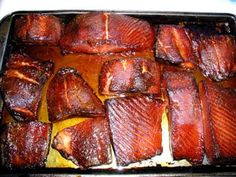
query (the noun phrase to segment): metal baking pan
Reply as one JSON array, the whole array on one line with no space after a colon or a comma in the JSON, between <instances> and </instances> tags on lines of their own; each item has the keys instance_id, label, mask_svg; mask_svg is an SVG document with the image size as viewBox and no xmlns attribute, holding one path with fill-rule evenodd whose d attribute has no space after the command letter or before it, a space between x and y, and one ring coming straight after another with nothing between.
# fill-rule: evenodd
<instances>
[{"instance_id":1,"label":"metal baking pan","mask_svg":"<svg viewBox=\"0 0 236 177\"><path fill-rule=\"evenodd\" d=\"M213 165L191 166L182 166L162 167L157 165L157 166L138 167L119 169L107 168L103 169L97 168L85 170L76 169L72 168L61 168L49 167L40 169L14 170L5 169L4 167L0 167L0 176L3 175L4 176L8 174L19 176L26 176L24 175L33 176L40 176L40 174L57 175L95 175L131 175L131 174L140 176L147 175L161 176L165 175L170 176L182 176L190 174L194 174L199 176L206 175L220 175L235 176L236 174L235 166L231 165ZM236 36L236 17L231 14L200 13L192 13L170 12L142 12L120 11L109 11L107 12L125 14L146 20L153 25L164 24L176 24L183 23L191 25L205 25L209 27L213 27L217 24L228 34ZM17 48L14 42L13 37L13 28L16 17L20 15L25 15L31 13L38 13L51 14L55 15L61 19L65 23L74 17L75 15L90 12L88 11L18 11L20 12L15 12L7 16L0 21L0 70L4 69L5 64L11 53L13 51Z\"/></svg>"}]
</instances>

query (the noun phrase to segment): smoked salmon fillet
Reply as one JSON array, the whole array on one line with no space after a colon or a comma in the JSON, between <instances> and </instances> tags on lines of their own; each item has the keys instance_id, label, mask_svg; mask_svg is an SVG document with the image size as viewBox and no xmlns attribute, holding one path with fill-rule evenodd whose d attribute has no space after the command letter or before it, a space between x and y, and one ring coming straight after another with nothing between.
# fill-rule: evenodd
<instances>
[{"instance_id":1,"label":"smoked salmon fillet","mask_svg":"<svg viewBox=\"0 0 236 177\"><path fill-rule=\"evenodd\" d=\"M202 71L203 74L208 77L214 80L219 81L226 79L232 76L236 73L236 44L235 39L233 36L229 35L213 35L209 36L201 35L198 40L197 55L199 59L199 66Z\"/></svg>"},{"instance_id":2,"label":"smoked salmon fillet","mask_svg":"<svg viewBox=\"0 0 236 177\"><path fill-rule=\"evenodd\" d=\"M42 89L44 85L53 72L54 64L49 61L40 62L42 61L35 60L25 54L12 54L7 62L3 75L1 79L1 91L3 95L5 105L8 110L13 117L19 121L23 121L38 120L38 111L40 106L42 94Z\"/></svg>"},{"instance_id":3,"label":"smoked salmon fillet","mask_svg":"<svg viewBox=\"0 0 236 177\"><path fill-rule=\"evenodd\" d=\"M203 137L202 118L201 107L200 103L199 96L193 74L188 72L170 68L165 68L164 71L163 76L166 89L169 100L168 119L169 117L170 134L172 153L175 160L179 160L184 159L188 160L191 164L201 164L203 159L204 150L203 143Z\"/></svg>"},{"instance_id":4,"label":"smoked salmon fillet","mask_svg":"<svg viewBox=\"0 0 236 177\"><path fill-rule=\"evenodd\" d=\"M204 76L211 78L212 80L219 81L224 80L232 76L236 73L236 44L235 37L231 35L223 34L219 34L215 32L210 33L206 30L199 28L190 28L180 25L160 25L158 29L157 35L156 46L156 56L157 60L161 60L166 61L170 63L180 65L185 68L194 68L196 65L200 68Z\"/></svg>"},{"instance_id":5,"label":"smoked salmon fillet","mask_svg":"<svg viewBox=\"0 0 236 177\"><path fill-rule=\"evenodd\" d=\"M236 162L236 151L235 153L236 145L236 120L235 122L236 115L236 111L235 107L236 103L236 94L235 90L231 89L223 88L210 81L203 81L199 83L199 89L202 103L204 130L204 139L205 145L206 155L210 164L219 163L229 163Z\"/></svg>"},{"instance_id":6,"label":"smoked salmon fillet","mask_svg":"<svg viewBox=\"0 0 236 177\"><path fill-rule=\"evenodd\" d=\"M130 59L129 57L125 59L118 59L107 61L103 66L100 75L100 79L99 83L100 89L100 93L106 95L115 95L125 93L130 93L137 92L149 94L158 94L160 91L160 66L156 62L149 59L141 58Z\"/></svg>"},{"instance_id":7,"label":"smoked salmon fillet","mask_svg":"<svg viewBox=\"0 0 236 177\"><path fill-rule=\"evenodd\" d=\"M133 97L115 98L106 100L107 115L109 120L109 124L111 132L112 141L118 166L124 166L129 164L133 162L137 162L146 159L150 158L158 154L162 154L162 138L161 121L162 115L165 107L162 101L160 101L150 98L147 96L137 96Z\"/></svg>"},{"instance_id":8,"label":"smoked salmon fillet","mask_svg":"<svg viewBox=\"0 0 236 177\"><path fill-rule=\"evenodd\" d=\"M28 15L20 16L20 17L16 19L14 30L16 39L20 42L25 43L23 44L38 45L58 45L63 30L63 26L60 21L56 16L43 14L32 14Z\"/></svg>"},{"instance_id":9,"label":"smoked salmon fillet","mask_svg":"<svg viewBox=\"0 0 236 177\"><path fill-rule=\"evenodd\" d=\"M73 68L61 68L52 79L49 84L47 92L47 100L49 119L52 122L68 118L75 116L90 116L94 117L101 116L105 116L105 110L103 104L95 94L91 87L87 84L81 76L79 72Z\"/></svg>"},{"instance_id":10,"label":"smoked salmon fillet","mask_svg":"<svg viewBox=\"0 0 236 177\"><path fill-rule=\"evenodd\" d=\"M185 67L188 68L193 68L197 63L196 64L196 59L192 43L192 38L191 33L188 29L183 26L177 25L160 25L158 29L157 35L156 46L156 56L158 60L161 59L168 62L175 64L180 64Z\"/></svg>"},{"instance_id":11,"label":"smoked salmon fillet","mask_svg":"<svg viewBox=\"0 0 236 177\"><path fill-rule=\"evenodd\" d=\"M136 51L153 50L154 38L155 34L153 29L149 23L143 20L131 17L125 15L108 13L100 12L93 12L85 14L76 16L65 28L65 33L60 41L60 45L64 53L73 53L77 52L88 53L102 53L115 52Z\"/></svg>"},{"instance_id":12,"label":"smoked salmon fillet","mask_svg":"<svg viewBox=\"0 0 236 177\"><path fill-rule=\"evenodd\" d=\"M35 121L29 122L15 122L9 123L5 125L1 128L1 147L0 152L1 150L2 165L8 168L30 168L45 167L49 148L51 132L51 124L47 123L43 123Z\"/></svg>"},{"instance_id":13,"label":"smoked salmon fillet","mask_svg":"<svg viewBox=\"0 0 236 177\"><path fill-rule=\"evenodd\" d=\"M88 167L111 163L111 158L110 135L110 131L108 125L107 119L103 117L97 117L83 122L71 127L66 128L58 132L53 141L52 147L59 151L62 156L74 162L78 167L83 169Z\"/></svg>"}]
</instances>

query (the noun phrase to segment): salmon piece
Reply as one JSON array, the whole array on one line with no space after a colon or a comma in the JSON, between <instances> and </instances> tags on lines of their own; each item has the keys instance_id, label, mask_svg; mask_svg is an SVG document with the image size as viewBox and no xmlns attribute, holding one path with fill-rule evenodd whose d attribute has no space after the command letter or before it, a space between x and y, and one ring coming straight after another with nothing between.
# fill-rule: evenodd
<instances>
[{"instance_id":1,"label":"salmon piece","mask_svg":"<svg viewBox=\"0 0 236 177\"><path fill-rule=\"evenodd\" d=\"M14 30L15 30L15 36L17 40L24 43L24 44L37 45L57 45L59 42L63 29L62 25L59 19L56 17L52 15L40 14L32 14L28 15L23 15L16 19Z\"/></svg>"},{"instance_id":2,"label":"salmon piece","mask_svg":"<svg viewBox=\"0 0 236 177\"><path fill-rule=\"evenodd\" d=\"M100 76L99 89L100 93L106 95L115 95L123 93L127 93L138 92L150 94L158 94L160 91L160 66L154 61L142 58L138 58L132 59L129 58L125 59L119 59L108 61L103 65Z\"/></svg>"},{"instance_id":3,"label":"salmon piece","mask_svg":"<svg viewBox=\"0 0 236 177\"><path fill-rule=\"evenodd\" d=\"M204 32L204 30L200 33L194 30L195 29L190 30L184 26L176 25L160 25L158 31L157 35L156 50L156 55L157 59L161 59L169 62L175 64L179 64L186 68L194 68L195 66L199 66L205 76L217 81L220 81L228 78L232 76L236 73L236 44L235 39L232 35L207 34L210 32Z\"/></svg>"},{"instance_id":4,"label":"salmon piece","mask_svg":"<svg viewBox=\"0 0 236 177\"><path fill-rule=\"evenodd\" d=\"M103 53L114 52L137 51L152 50L154 42L154 31L150 24L146 21L124 15L108 13L100 12L94 12L76 16L65 28L65 33L60 41L60 45L64 53L73 53L77 52L88 53Z\"/></svg>"},{"instance_id":5,"label":"salmon piece","mask_svg":"<svg viewBox=\"0 0 236 177\"><path fill-rule=\"evenodd\" d=\"M44 85L53 72L54 64L49 61L43 62L35 60L25 54L12 54L7 62L5 70L1 79L1 91L3 95L5 104L10 113L16 120L20 121L24 121L37 120L38 118L38 111L40 106L42 94L42 89Z\"/></svg>"},{"instance_id":6,"label":"salmon piece","mask_svg":"<svg viewBox=\"0 0 236 177\"><path fill-rule=\"evenodd\" d=\"M32 122L27 122L9 123L5 125L2 129L1 138L1 147L0 152L1 150L2 165L8 168L14 169L21 168L30 168L45 167L47 155L49 150L50 137L51 133L51 124L31 121Z\"/></svg>"},{"instance_id":7,"label":"salmon piece","mask_svg":"<svg viewBox=\"0 0 236 177\"><path fill-rule=\"evenodd\" d=\"M68 118L75 116L93 116L91 117L103 116L105 115L105 111L104 107L98 97L94 93L92 89L83 79L78 71L72 68L61 68L56 74L50 82L47 92L47 100L49 119L52 122Z\"/></svg>"},{"instance_id":8,"label":"salmon piece","mask_svg":"<svg viewBox=\"0 0 236 177\"><path fill-rule=\"evenodd\" d=\"M192 35L190 31L186 28L182 26L178 25L160 25L158 31L157 35L156 48L156 57L165 61L175 64L180 64L185 67L188 68L193 68L197 64L192 43Z\"/></svg>"},{"instance_id":9,"label":"salmon piece","mask_svg":"<svg viewBox=\"0 0 236 177\"><path fill-rule=\"evenodd\" d=\"M202 104L203 115L204 135L204 140L206 152L206 155L210 164L219 163L229 163L236 162L236 153L235 151L236 147L236 124L235 120L236 116L236 111L235 107L236 103L236 94L235 90L223 88L210 81L203 81L199 83L199 88Z\"/></svg>"},{"instance_id":10,"label":"salmon piece","mask_svg":"<svg viewBox=\"0 0 236 177\"><path fill-rule=\"evenodd\" d=\"M102 117L98 117L93 119L87 120L74 126L69 127L62 130L58 132L53 141L52 147L60 152L63 157L72 161L81 168L84 169L89 167L94 166L111 163L111 158L110 137L110 133L108 123L106 118Z\"/></svg>"},{"instance_id":11,"label":"salmon piece","mask_svg":"<svg viewBox=\"0 0 236 177\"><path fill-rule=\"evenodd\" d=\"M220 81L228 78L232 76L236 73L236 44L235 39L233 36L227 35L215 35L207 36L201 35L199 38L198 42L197 51L197 55L200 61L199 66L205 76L210 78L216 81Z\"/></svg>"},{"instance_id":12,"label":"salmon piece","mask_svg":"<svg viewBox=\"0 0 236 177\"><path fill-rule=\"evenodd\" d=\"M136 162L153 157L154 156L162 153L162 138L161 121L165 106L162 101L155 100L146 96L137 96L133 97L115 98L106 100L107 114L111 131L111 135L117 163L120 166L124 166L130 164L128 163Z\"/></svg>"},{"instance_id":13,"label":"salmon piece","mask_svg":"<svg viewBox=\"0 0 236 177\"><path fill-rule=\"evenodd\" d=\"M169 107L168 114L170 130L170 135L172 151L174 159L177 160L185 159L194 164L201 164L203 159L204 150L203 143L203 137L202 118L201 107L200 103L199 96L193 74L188 72L175 69L171 69L165 68L163 76L165 85L169 99Z\"/></svg>"}]
</instances>

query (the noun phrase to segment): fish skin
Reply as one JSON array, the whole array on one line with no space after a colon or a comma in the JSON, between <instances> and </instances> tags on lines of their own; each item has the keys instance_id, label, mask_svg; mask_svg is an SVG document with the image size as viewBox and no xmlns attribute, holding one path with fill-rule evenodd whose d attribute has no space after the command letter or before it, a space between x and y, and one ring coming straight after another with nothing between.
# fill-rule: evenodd
<instances>
[{"instance_id":1,"label":"fish skin","mask_svg":"<svg viewBox=\"0 0 236 177\"><path fill-rule=\"evenodd\" d=\"M236 145L236 137L235 133L236 129L236 125L235 121L236 113L235 107L236 103L236 94L235 90L231 89L223 88L208 80L199 83L199 89L202 103L204 119L204 134L206 155L210 164L225 164L229 163L231 164L236 162L236 155L235 151Z\"/></svg>"},{"instance_id":2,"label":"fish skin","mask_svg":"<svg viewBox=\"0 0 236 177\"><path fill-rule=\"evenodd\" d=\"M148 94L160 94L160 66L154 61L148 59L142 58L137 58L133 59L127 58L122 59L117 59L105 62L101 70L99 81L99 90L101 94L108 95L116 95L126 93L132 93L136 92Z\"/></svg>"},{"instance_id":3,"label":"fish skin","mask_svg":"<svg viewBox=\"0 0 236 177\"><path fill-rule=\"evenodd\" d=\"M204 151L203 138L202 115L200 101L199 96L193 74L186 71L180 70L173 68L165 68L164 71L163 76L165 88L167 91L167 95L169 99L169 107L168 114L170 134L172 153L175 160L180 160L185 159L189 161L193 165L197 165L202 163L203 159Z\"/></svg>"},{"instance_id":4,"label":"fish skin","mask_svg":"<svg viewBox=\"0 0 236 177\"><path fill-rule=\"evenodd\" d=\"M12 54L6 64L2 78L1 83L1 91L3 95L5 105L9 112L16 120L20 121L24 121L37 120L38 118L38 111L40 106L42 94L42 89L44 85L48 79L52 74L54 69L54 63L50 61L46 61L42 62L37 60L32 59L32 58L25 54L20 54L14 53L16 54Z\"/></svg>"},{"instance_id":5,"label":"fish skin","mask_svg":"<svg viewBox=\"0 0 236 177\"><path fill-rule=\"evenodd\" d=\"M49 120L53 122L73 117L74 116L86 116L90 117L105 116L105 110L103 105L101 101L95 94L91 87L87 84L81 76L79 72L73 68L66 67L59 69L55 76L52 79L49 84L47 92L47 102L48 108Z\"/></svg>"},{"instance_id":6,"label":"fish skin","mask_svg":"<svg viewBox=\"0 0 236 177\"><path fill-rule=\"evenodd\" d=\"M79 52L86 53L105 53L116 52L137 51L152 50L154 42L155 33L153 29L149 23L143 20L119 14L113 14L102 12L93 12L85 14L76 16L65 28L65 33L60 41L60 46L64 53L75 53Z\"/></svg>"},{"instance_id":7,"label":"fish skin","mask_svg":"<svg viewBox=\"0 0 236 177\"><path fill-rule=\"evenodd\" d=\"M113 146L118 166L124 166L129 164L133 162L136 162L153 157L154 156L162 153L162 136L161 123L162 113L164 112L165 106L162 101L155 100L146 96L135 96L131 97L117 98L106 100L107 114L109 121L109 125L111 130L111 134Z\"/></svg>"},{"instance_id":8,"label":"fish skin","mask_svg":"<svg viewBox=\"0 0 236 177\"><path fill-rule=\"evenodd\" d=\"M32 168L39 168L45 167L46 163L47 156L49 151L50 138L51 134L51 128L52 130L51 124L47 123L43 123L35 121L29 122L14 122L3 125L1 133L1 147L0 152L1 150L2 164L3 166L11 169Z\"/></svg>"},{"instance_id":9,"label":"fish skin","mask_svg":"<svg viewBox=\"0 0 236 177\"><path fill-rule=\"evenodd\" d=\"M63 26L59 19L56 16L43 14L32 14L28 15L24 15L17 18L15 23L14 32L15 37L18 41L23 43L27 45L58 45L60 39L63 32Z\"/></svg>"},{"instance_id":10,"label":"fish skin","mask_svg":"<svg viewBox=\"0 0 236 177\"><path fill-rule=\"evenodd\" d=\"M67 159L75 163L79 168L84 169L94 166L111 163L111 159L110 136L110 132L108 124L107 119L103 117L99 117L90 119L73 126L64 129L58 132L53 141L52 147L58 151L59 151L62 156Z\"/></svg>"}]
</instances>

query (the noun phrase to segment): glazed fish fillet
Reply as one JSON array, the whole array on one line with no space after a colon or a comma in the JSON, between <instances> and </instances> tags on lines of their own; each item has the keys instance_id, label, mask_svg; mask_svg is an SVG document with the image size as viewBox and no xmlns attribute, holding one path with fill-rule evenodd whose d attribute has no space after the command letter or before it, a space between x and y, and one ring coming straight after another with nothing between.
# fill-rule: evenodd
<instances>
[{"instance_id":1,"label":"glazed fish fillet","mask_svg":"<svg viewBox=\"0 0 236 177\"><path fill-rule=\"evenodd\" d=\"M204 139L206 152L206 155L210 164L226 162L236 162L236 151L235 153L236 145L236 124L235 120L236 116L236 111L235 107L236 103L236 94L235 90L223 88L210 81L204 81L199 83L199 87L203 110L204 135L205 135Z\"/></svg>"},{"instance_id":2,"label":"glazed fish fillet","mask_svg":"<svg viewBox=\"0 0 236 177\"><path fill-rule=\"evenodd\" d=\"M146 96L138 96L134 97L115 98L106 100L107 114L111 131L113 145L118 166L124 166L129 164L133 162L137 162L146 159L150 158L158 154L162 154L162 144L161 146L162 138L161 122L162 114L164 111L165 106L161 101L155 100Z\"/></svg>"},{"instance_id":3,"label":"glazed fish fillet","mask_svg":"<svg viewBox=\"0 0 236 177\"><path fill-rule=\"evenodd\" d=\"M38 120L38 111L40 106L42 94L42 89L45 83L51 75L53 71L54 64L48 61L44 62L38 61L31 58L25 54L13 54L7 62L5 70L1 79L1 91L3 95L5 104L11 115L19 121L23 121Z\"/></svg>"},{"instance_id":4,"label":"glazed fish fillet","mask_svg":"<svg viewBox=\"0 0 236 177\"><path fill-rule=\"evenodd\" d=\"M53 141L52 147L59 151L62 156L74 162L78 167L83 169L88 167L111 163L110 133L107 120L107 119L103 117L93 118L94 119L87 120L74 126L66 128L58 132Z\"/></svg>"},{"instance_id":5,"label":"glazed fish fillet","mask_svg":"<svg viewBox=\"0 0 236 177\"><path fill-rule=\"evenodd\" d=\"M201 164L203 159L203 137L202 118L201 107L200 103L199 96L194 78L192 74L186 71L181 71L174 69L168 69L166 67L163 75L166 86L167 92L169 99L169 107L168 114L170 130L170 135L172 151L174 159L177 160L185 159L194 164Z\"/></svg>"},{"instance_id":6,"label":"glazed fish fillet","mask_svg":"<svg viewBox=\"0 0 236 177\"><path fill-rule=\"evenodd\" d=\"M14 30L15 30L15 35L17 40L24 43L24 44L39 45L56 45L58 44L61 37L62 31L62 25L59 19L56 17L52 15L40 14L32 14L28 15L25 15L20 17L16 19Z\"/></svg>"},{"instance_id":7,"label":"glazed fish fillet","mask_svg":"<svg viewBox=\"0 0 236 177\"><path fill-rule=\"evenodd\" d=\"M47 155L49 150L50 139L51 131L51 124L38 122L34 121L36 122L32 122L10 123L6 124L2 129L1 138L1 149L2 165L8 168L16 169L19 168L28 168L45 167Z\"/></svg>"},{"instance_id":8,"label":"glazed fish fillet","mask_svg":"<svg viewBox=\"0 0 236 177\"><path fill-rule=\"evenodd\" d=\"M160 91L160 66L154 61L148 59L142 58L138 58L132 59L129 58L125 59L119 59L108 61L103 65L100 75L100 80L99 84L100 88L100 93L106 95L114 95L124 93L138 92L150 94L158 94Z\"/></svg>"},{"instance_id":9,"label":"glazed fish fillet","mask_svg":"<svg viewBox=\"0 0 236 177\"><path fill-rule=\"evenodd\" d=\"M236 44L235 39L233 36L227 35L221 35L203 36L203 35L198 39L198 44L197 53L200 61L199 66L205 76L209 77L214 80L218 81L226 79L236 73Z\"/></svg>"},{"instance_id":10,"label":"glazed fish fillet","mask_svg":"<svg viewBox=\"0 0 236 177\"><path fill-rule=\"evenodd\" d=\"M88 53L101 53L114 52L135 51L152 50L154 42L154 31L148 22L135 18L123 15L118 14L114 14L99 12L94 12L76 16L65 28L65 33L60 41L60 45L62 49L65 53L73 53L77 52Z\"/></svg>"},{"instance_id":11,"label":"glazed fish fillet","mask_svg":"<svg viewBox=\"0 0 236 177\"><path fill-rule=\"evenodd\" d=\"M158 29L156 45L156 55L157 59L161 59L168 62L175 64L180 64L185 67L188 68L192 68L195 64L196 66L196 61L193 47L192 42L191 32L186 28L182 26L178 25L160 25Z\"/></svg>"},{"instance_id":12,"label":"glazed fish fillet","mask_svg":"<svg viewBox=\"0 0 236 177\"><path fill-rule=\"evenodd\" d=\"M99 116L104 116L105 112L104 107L99 99L94 93L92 89L83 79L78 71L72 68L61 68L56 74L50 82L47 92L47 100L49 119L51 121L56 121L68 118L75 116L90 116L94 117Z\"/></svg>"},{"instance_id":13,"label":"glazed fish fillet","mask_svg":"<svg viewBox=\"0 0 236 177\"><path fill-rule=\"evenodd\" d=\"M191 30L184 26L178 25L160 25L158 29L157 35L156 48L156 56L157 60L163 60L175 64L179 64L186 68L192 68L196 66L200 67L204 75L214 80L219 81L226 79L234 75L236 71L236 45L235 38L230 35L216 34L212 34L202 29L199 34L199 29L191 29Z\"/></svg>"}]
</instances>

